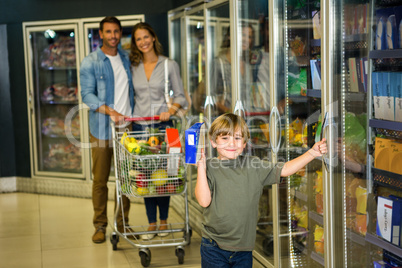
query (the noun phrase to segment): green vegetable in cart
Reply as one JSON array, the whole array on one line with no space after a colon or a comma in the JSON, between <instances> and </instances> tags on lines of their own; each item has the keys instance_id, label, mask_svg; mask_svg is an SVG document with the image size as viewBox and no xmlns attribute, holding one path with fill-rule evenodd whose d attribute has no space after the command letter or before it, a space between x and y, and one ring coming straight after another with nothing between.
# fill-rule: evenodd
<instances>
[{"instance_id":1,"label":"green vegetable in cart","mask_svg":"<svg viewBox=\"0 0 402 268\"><path fill-rule=\"evenodd\" d=\"M128 189L126 184L123 184L121 187L122 193L127 194L129 194L129 189Z\"/></svg>"},{"instance_id":2,"label":"green vegetable in cart","mask_svg":"<svg viewBox=\"0 0 402 268\"><path fill-rule=\"evenodd\" d=\"M140 150L139 155L149 155L154 153L152 147L150 147L148 143L140 143Z\"/></svg>"},{"instance_id":3,"label":"green vegetable in cart","mask_svg":"<svg viewBox=\"0 0 402 268\"><path fill-rule=\"evenodd\" d=\"M182 164L179 168L178 172L178 176L179 178L183 178L185 173L185 168Z\"/></svg>"},{"instance_id":4,"label":"green vegetable in cart","mask_svg":"<svg viewBox=\"0 0 402 268\"><path fill-rule=\"evenodd\" d=\"M180 185L176 186L176 193L180 193L184 191L184 185Z\"/></svg>"},{"instance_id":5,"label":"green vegetable in cart","mask_svg":"<svg viewBox=\"0 0 402 268\"><path fill-rule=\"evenodd\" d=\"M143 157L145 158L138 158L136 162L138 168L150 170L156 170L158 166L158 160L156 159L151 158L147 158Z\"/></svg>"},{"instance_id":6,"label":"green vegetable in cart","mask_svg":"<svg viewBox=\"0 0 402 268\"><path fill-rule=\"evenodd\" d=\"M166 154L166 149L167 145L166 142L162 142L161 147L161 154Z\"/></svg>"},{"instance_id":7,"label":"green vegetable in cart","mask_svg":"<svg viewBox=\"0 0 402 268\"><path fill-rule=\"evenodd\" d=\"M158 134L159 132L159 128L149 128L149 133L152 134Z\"/></svg>"},{"instance_id":8,"label":"green vegetable in cart","mask_svg":"<svg viewBox=\"0 0 402 268\"><path fill-rule=\"evenodd\" d=\"M148 186L149 194L155 194L156 192L156 186L152 184L151 184Z\"/></svg>"}]
</instances>

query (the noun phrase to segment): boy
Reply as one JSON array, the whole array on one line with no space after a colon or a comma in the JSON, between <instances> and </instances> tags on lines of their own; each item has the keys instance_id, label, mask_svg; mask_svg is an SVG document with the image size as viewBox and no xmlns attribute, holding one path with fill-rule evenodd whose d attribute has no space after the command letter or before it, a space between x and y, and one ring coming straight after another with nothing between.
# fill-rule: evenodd
<instances>
[{"instance_id":1,"label":"boy","mask_svg":"<svg viewBox=\"0 0 402 268\"><path fill-rule=\"evenodd\" d=\"M209 131L209 137L213 148L217 149L218 157L206 160L204 153L197 163L198 169L197 181L195 189L195 195L200 205L205 208L201 248L201 260L203 268L230 267L252 267L252 252L255 242L259 199L265 185L271 185L280 182L280 177L286 177L293 174L317 157L327 153L327 147L324 139L314 145L312 149L297 158L285 163L274 164L256 157L241 155L249 138L248 128L244 120L239 116L229 113L219 116L212 124Z\"/></svg>"}]
</instances>

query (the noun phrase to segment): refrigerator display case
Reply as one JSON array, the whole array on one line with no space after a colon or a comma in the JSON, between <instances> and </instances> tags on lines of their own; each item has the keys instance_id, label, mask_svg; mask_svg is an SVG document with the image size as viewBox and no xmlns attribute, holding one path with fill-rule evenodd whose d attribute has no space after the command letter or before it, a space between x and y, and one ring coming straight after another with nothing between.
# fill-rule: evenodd
<instances>
[{"instance_id":1,"label":"refrigerator display case","mask_svg":"<svg viewBox=\"0 0 402 268\"><path fill-rule=\"evenodd\" d=\"M31 163L33 175L42 176L84 178L84 168L82 164L83 153L81 147L76 145L81 142L82 132L82 113L71 113L79 103L78 84L77 78L79 61L78 36L78 23L70 21L62 24L50 23L24 24L24 35L26 62L27 84L31 145Z\"/></svg>"},{"instance_id":2,"label":"refrigerator display case","mask_svg":"<svg viewBox=\"0 0 402 268\"><path fill-rule=\"evenodd\" d=\"M356 267L363 264L370 268L372 264L366 238L368 217L366 208L369 185L366 172L367 142L367 94L370 83L367 77L369 65L367 60L371 35L370 26L370 1L278 1L271 6L280 13L274 15L274 19L283 16L279 24L279 40L284 42L283 66L285 71L283 79L278 74L275 78L279 88L283 80L286 106L282 118L285 128L284 142L285 160L289 160L303 152L303 146L307 149L322 138L327 138L328 154L308 164L304 170L289 178L286 183L287 195L287 214L278 207L279 215L286 214L288 219L288 248L276 256L282 266L325 267ZM296 149L299 143L294 133L301 133L301 149ZM280 105L281 93L278 92L276 99ZM298 120L302 120L302 127L297 130ZM277 54L281 53L276 43L274 44ZM279 237L283 236L278 228ZM284 262L284 256L290 256ZM284 34L281 39L282 29Z\"/></svg>"},{"instance_id":3,"label":"refrigerator display case","mask_svg":"<svg viewBox=\"0 0 402 268\"><path fill-rule=\"evenodd\" d=\"M402 71L400 62L402 46L397 43L401 21L401 3L397 0L364 0L320 1L273 0L269 1L213 1L206 3L202 14L205 40L205 101L203 106L194 109L201 108L208 122L224 111L218 107L219 98L224 99L230 110L242 115L252 127L252 113L265 112L249 105L254 98L252 94L258 93L258 101L267 98L269 114L256 116L264 121L268 117L268 137L260 138L267 147L257 150L251 145L250 154L268 158L271 162L288 161L304 153L317 141L326 138L329 152L322 157L313 161L303 169L280 184L265 188L260 204L260 219L257 230L257 239L253 255L258 262L267 267L372 267L378 262L402 256L401 246L387 240L378 233L377 227L380 222L378 214L379 200L384 203L384 197L396 202L401 198L400 175L400 149L402 128L397 108L400 103L400 94L397 90ZM225 42L225 29L230 35L230 46L226 55L230 65L226 68L230 74L230 96L222 90L224 82L216 83L224 68L218 59ZM196 68L187 71L188 78L194 79L193 85L197 85L203 80L197 77L196 46L200 39L192 39L186 46L187 57L194 57L186 62ZM246 54L243 49L252 36L242 31L250 23L258 22L251 27L260 40ZM379 76L392 82L382 96L377 93L375 83L379 84ZM394 104L393 120L381 113L384 107ZM257 68L258 57L257 51L262 52L261 65ZM391 31L388 40L383 32ZM191 86L191 93L195 94L195 86ZM249 76L243 76L245 69ZM260 127L262 135L267 134Z\"/></svg>"},{"instance_id":4,"label":"refrigerator display case","mask_svg":"<svg viewBox=\"0 0 402 268\"><path fill-rule=\"evenodd\" d=\"M367 208L367 232L366 236L367 252L367 262L371 267L385 262L392 267L402 266L401 224L398 220L402 203L402 171L401 167L402 159L402 107L401 103L402 59L401 29L402 5L400 1L375 0L370 2L372 18L371 38L368 48L368 59L369 63L368 76L369 85L367 94L368 98L368 135L367 182L368 197Z\"/></svg>"},{"instance_id":5,"label":"refrigerator display case","mask_svg":"<svg viewBox=\"0 0 402 268\"><path fill-rule=\"evenodd\" d=\"M273 57L273 69L271 73L274 78L274 92L271 92L273 110L271 107L272 118L271 122L279 133L273 138L274 142L272 150L276 161L289 161L303 154L321 139L322 120L321 97L321 65L321 44L321 34L322 28L320 24L321 10L321 1L275 1L269 6L272 11L273 21L279 21L270 28L277 39L272 40ZM277 212L274 221L274 227L272 247L277 249L272 256L272 264L279 267L319 267L324 264L324 233L326 227L324 223L324 205L323 173L322 158L314 160L304 168L288 178L280 185L273 187L273 203Z\"/></svg>"},{"instance_id":6,"label":"refrigerator display case","mask_svg":"<svg viewBox=\"0 0 402 268\"><path fill-rule=\"evenodd\" d=\"M329 242L325 242L325 252L328 256L325 260L325 266L357 267L364 263L368 266L367 244L365 240L367 220L367 175L365 171L367 154L367 88L368 82L363 80L368 71L367 57L370 40L370 4L366 1L342 1L333 5L326 5L322 14L325 18L323 30L323 46L325 65L325 80L323 84L326 90L322 92L323 103L325 112L329 114L329 124L323 130L328 141L335 141L329 143L331 150L330 154L331 158L326 166L326 171L324 175L324 185L327 184L326 197L324 208L324 222L327 226L325 237ZM331 23L332 14L341 14L340 18ZM342 233L342 237L335 235ZM340 254L341 250L345 254Z\"/></svg>"}]
</instances>

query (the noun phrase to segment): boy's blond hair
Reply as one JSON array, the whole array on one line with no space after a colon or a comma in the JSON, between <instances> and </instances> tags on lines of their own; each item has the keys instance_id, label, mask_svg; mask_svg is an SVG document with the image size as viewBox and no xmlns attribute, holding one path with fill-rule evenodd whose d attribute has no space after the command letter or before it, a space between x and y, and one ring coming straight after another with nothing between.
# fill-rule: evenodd
<instances>
[{"instance_id":1,"label":"boy's blond hair","mask_svg":"<svg viewBox=\"0 0 402 268\"><path fill-rule=\"evenodd\" d=\"M240 130L244 139L244 143L247 143L250 137L249 130L247 125L243 118L239 116L232 113L225 113L214 120L210 127L209 134L209 139L216 143L216 138L222 135L229 135L233 136L236 131Z\"/></svg>"}]
</instances>

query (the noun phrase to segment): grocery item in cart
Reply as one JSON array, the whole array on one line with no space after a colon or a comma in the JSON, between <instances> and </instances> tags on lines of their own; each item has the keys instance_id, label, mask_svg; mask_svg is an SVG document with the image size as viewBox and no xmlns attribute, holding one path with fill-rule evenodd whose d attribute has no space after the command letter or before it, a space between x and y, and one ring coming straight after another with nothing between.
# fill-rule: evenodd
<instances>
[{"instance_id":1,"label":"grocery item in cart","mask_svg":"<svg viewBox=\"0 0 402 268\"><path fill-rule=\"evenodd\" d=\"M128 196L143 197L177 194L182 193L185 189L184 167L181 153L175 153L171 149L172 153L166 154L166 149L161 148L163 145L167 139L166 133L158 133L159 129L152 129L151 131L141 132L124 132L119 137L116 145L119 145L117 152L119 161L116 165L120 165L119 177L121 178L121 184L122 192Z\"/></svg>"}]
</instances>

